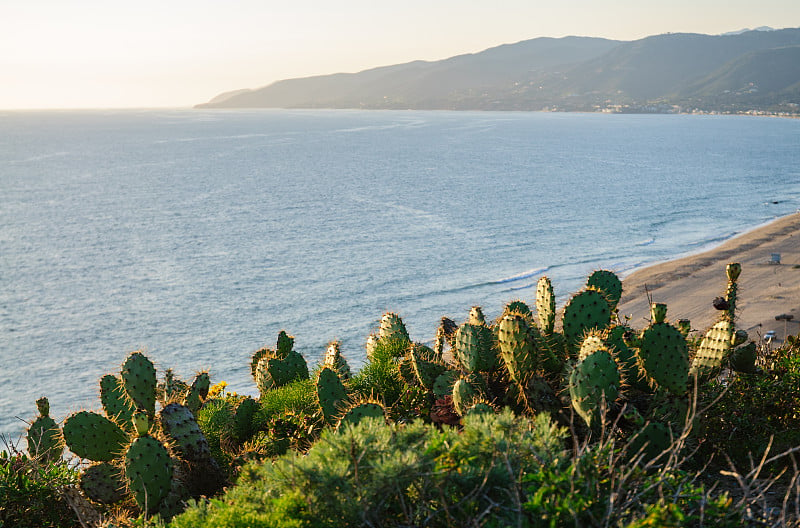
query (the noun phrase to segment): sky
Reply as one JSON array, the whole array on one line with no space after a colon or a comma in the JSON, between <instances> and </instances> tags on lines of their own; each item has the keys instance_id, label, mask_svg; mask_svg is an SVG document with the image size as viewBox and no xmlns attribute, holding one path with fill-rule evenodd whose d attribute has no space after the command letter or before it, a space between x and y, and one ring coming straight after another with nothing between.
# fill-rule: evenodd
<instances>
[{"instance_id":1,"label":"sky","mask_svg":"<svg viewBox=\"0 0 800 528\"><path fill-rule=\"evenodd\" d=\"M288 1L262 0L139 0L130 3L119 0L0 0L0 109L191 107L226 91L264 86L281 79L339 72L355 72L373 67L419 60L436 60L532 38L575 35L631 40L668 32L720 33L763 26L777 28L800 27L800 0L572 0L568 2L535 0L407 0L398 3L379 0L296 0Z\"/></svg>"}]
</instances>

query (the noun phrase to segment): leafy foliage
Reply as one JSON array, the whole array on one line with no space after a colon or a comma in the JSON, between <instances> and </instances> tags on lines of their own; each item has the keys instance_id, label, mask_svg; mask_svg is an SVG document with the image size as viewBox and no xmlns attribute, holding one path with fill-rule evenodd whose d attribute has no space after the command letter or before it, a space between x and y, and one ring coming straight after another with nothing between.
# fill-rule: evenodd
<instances>
[{"instance_id":1,"label":"leafy foliage","mask_svg":"<svg viewBox=\"0 0 800 528\"><path fill-rule=\"evenodd\" d=\"M0 527L17 528L71 528L80 526L69 505L59 492L63 487L73 485L77 482L77 472L63 460L51 461L29 458L26 454L18 452L13 447L6 451L0 452Z\"/></svg>"}]
</instances>

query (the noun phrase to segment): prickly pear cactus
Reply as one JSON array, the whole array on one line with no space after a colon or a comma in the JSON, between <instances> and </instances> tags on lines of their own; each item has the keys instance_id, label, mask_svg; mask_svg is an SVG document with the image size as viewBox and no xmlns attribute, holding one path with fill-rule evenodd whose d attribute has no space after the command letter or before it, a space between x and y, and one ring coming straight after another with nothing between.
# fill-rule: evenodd
<instances>
[{"instance_id":1,"label":"prickly pear cactus","mask_svg":"<svg viewBox=\"0 0 800 528\"><path fill-rule=\"evenodd\" d=\"M537 281L536 300L536 306L539 329L543 334L548 335L553 333L556 316L556 308L554 291L550 280L547 276L543 276Z\"/></svg>"},{"instance_id":2,"label":"prickly pear cactus","mask_svg":"<svg viewBox=\"0 0 800 528\"><path fill-rule=\"evenodd\" d=\"M43 397L36 401L37 408L39 412L39 416L35 419L28 429L26 436L29 454L33 457L46 461L53 461L57 460L61 457L63 450L63 446L61 442L61 433L60 429L56 423L49 415L49 402L47 398Z\"/></svg>"},{"instance_id":3,"label":"prickly pear cactus","mask_svg":"<svg viewBox=\"0 0 800 528\"><path fill-rule=\"evenodd\" d=\"M347 392L339 376L336 371L329 367L324 367L319 372L315 385L318 399L324 418L327 423L333 423L334 418L340 414L340 408L347 399Z\"/></svg>"},{"instance_id":4,"label":"prickly pear cactus","mask_svg":"<svg viewBox=\"0 0 800 528\"><path fill-rule=\"evenodd\" d=\"M172 369L169 368L164 371L164 382L158 384L157 391L157 396L160 402L164 405L180 399L188 392L189 386L184 382L176 377Z\"/></svg>"},{"instance_id":5,"label":"prickly pear cactus","mask_svg":"<svg viewBox=\"0 0 800 528\"><path fill-rule=\"evenodd\" d=\"M440 325L437 329L436 337L435 337L433 350L436 356L440 360L442 360L444 355L444 347L447 342L445 333L444 329Z\"/></svg>"},{"instance_id":6,"label":"prickly pear cactus","mask_svg":"<svg viewBox=\"0 0 800 528\"><path fill-rule=\"evenodd\" d=\"M355 425L363 419L366 418L376 418L385 419L385 411L383 407L379 402L373 401L365 401L363 402L354 404L349 409L345 410L339 422L338 427L340 428L346 424Z\"/></svg>"},{"instance_id":7,"label":"prickly pear cactus","mask_svg":"<svg viewBox=\"0 0 800 528\"><path fill-rule=\"evenodd\" d=\"M622 295L622 283L616 274L607 270L595 270L589 277L587 281L587 287L602 291L605 295L610 307L611 311L614 311Z\"/></svg>"},{"instance_id":8,"label":"prickly pear cactus","mask_svg":"<svg viewBox=\"0 0 800 528\"><path fill-rule=\"evenodd\" d=\"M523 314L510 313L503 316L498 326L498 345L501 357L511 379L518 383L525 383L535 369L535 347L529 336L529 326L528 321Z\"/></svg>"},{"instance_id":9,"label":"prickly pear cactus","mask_svg":"<svg viewBox=\"0 0 800 528\"><path fill-rule=\"evenodd\" d=\"M722 368L729 357L733 348L733 340L735 336L734 324L725 317L711 327L703 338L692 362L691 368L689 372L691 376L697 375L699 379L706 379L716 373Z\"/></svg>"},{"instance_id":10,"label":"prickly pear cactus","mask_svg":"<svg viewBox=\"0 0 800 528\"><path fill-rule=\"evenodd\" d=\"M156 390L157 382L155 368L150 360L140 352L133 352L126 359L122 366L121 375L125 391L137 408L147 411L149 415L153 416L155 412Z\"/></svg>"},{"instance_id":11,"label":"prickly pear cactus","mask_svg":"<svg viewBox=\"0 0 800 528\"><path fill-rule=\"evenodd\" d=\"M283 386L296 380L309 378L308 366L303 356L289 347L293 344L293 338L287 336L285 332L281 331L278 340L281 352L265 349L260 350L254 354L253 361L257 361L254 371L254 378L262 396L272 389Z\"/></svg>"},{"instance_id":12,"label":"prickly pear cactus","mask_svg":"<svg viewBox=\"0 0 800 528\"><path fill-rule=\"evenodd\" d=\"M121 379L111 374L106 374L100 380L100 398L106 416L125 429L131 429L131 418L135 409L131 400L127 396Z\"/></svg>"},{"instance_id":13,"label":"prickly pear cactus","mask_svg":"<svg viewBox=\"0 0 800 528\"><path fill-rule=\"evenodd\" d=\"M87 411L81 411L72 415L65 420L63 427L63 437L68 448L79 457L98 462L108 462L119 456L124 450L128 437L124 430L115 423L102 415Z\"/></svg>"},{"instance_id":14,"label":"prickly pear cactus","mask_svg":"<svg viewBox=\"0 0 800 528\"><path fill-rule=\"evenodd\" d=\"M324 366L328 367L335 371L342 380L346 380L350 378L351 374L349 366L340 349L341 346L339 341L331 341L327 348L324 360Z\"/></svg>"},{"instance_id":15,"label":"prickly pear cactus","mask_svg":"<svg viewBox=\"0 0 800 528\"><path fill-rule=\"evenodd\" d=\"M524 302L520 300L515 300L506 304L505 309L504 307L503 315L510 314L517 314L522 316L530 322L532 318L532 312L529 306Z\"/></svg>"},{"instance_id":16,"label":"prickly pear cactus","mask_svg":"<svg viewBox=\"0 0 800 528\"><path fill-rule=\"evenodd\" d=\"M283 330L281 330L278 335L276 347L276 357L280 359L285 359L289 353L293 349L294 337L289 335Z\"/></svg>"},{"instance_id":17,"label":"prickly pear cactus","mask_svg":"<svg viewBox=\"0 0 800 528\"><path fill-rule=\"evenodd\" d=\"M465 415L467 410L472 405L473 401L478 395L476 388L465 379L459 378L453 386L452 399L456 412L461 415Z\"/></svg>"},{"instance_id":18,"label":"prickly pear cactus","mask_svg":"<svg viewBox=\"0 0 800 528\"><path fill-rule=\"evenodd\" d=\"M651 303L651 318L653 323L663 323L666 319L667 305L663 303Z\"/></svg>"},{"instance_id":19,"label":"prickly pear cactus","mask_svg":"<svg viewBox=\"0 0 800 528\"><path fill-rule=\"evenodd\" d=\"M378 340L378 335L374 333L368 335L365 346L366 355L368 359L372 359L376 349Z\"/></svg>"},{"instance_id":20,"label":"prickly pear cactus","mask_svg":"<svg viewBox=\"0 0 800 528\"><path fill-rule=\"evenodd\" d=\"M125 476L130 490L133 494L137 504L142 511L149 513L154 513L158 511L160 503L170 492L173 473L173 463L166 448L159 441L148 435L135 438L126 451L124 459Z\"/></svg>"},{"instance_id":21,"label":"prickly pear cactus","mask_svg":"<svg viewBox=\"0 0 800 528\"><path fill-rule=\"evenodd\" d=\"M192 411L186 406L174 402L169 404L160 411L159 417L163 432L172 440L173 447L185 461L196 462L206 460L211 456L210 448L207 440L201 430Z\"/></svg>"},{"instance_id":22,"label":"prickly pear cactus","mask_svg":"<svg viewBox=\"0 0 800 528\"><path fill-rule=\"evenodd\" d=\"M411 363L416 379L422 387L428 390L432 390L437 378L447 369L444 365L434 361L430 361L423 357L423 354L415 348L412 348L409 353Z\"/></svg>"},{"instance_id":23,"label":"prickly pear cactus","mask_svg":"<svg viewBox=\"0 0 800 528\"><path fill-rule=\"evenodd\" d=\"M611 311L606 296L600 291L592 288L588 288L578 293L569 300L564 309L562 318L563 332L567 344L574 353L578 350L585 334L590 330L595 329L601 330L607 327L610 321Z\"/></svg>"},{"instance_id":24,"label":"prickly pear cactus","mask_svg":"<svg viewBox=\"0 0 800 528\"><path fill-rule=\"evenodd\" d=\"M253 379L257 381L258 369L258 365L262 359L266 358L275 357L275 351L268 348L263 348L258 350L252 355L250 364L251 374Z\"/></svg>"},{"instance_id":25,"label":"prickly pear cactus","mask_svg":"<svg viewBox=\"0 0 800 528\"><path fill-rule=\"evenodd\" d=\"M398 340L410 341L409 335L403 322L398 314L391 312L387 312L381 317L380 326L378 334L378 338L384 340Z\"/></svg>"},{"instance_id":26,"label":"prickly pear cactus","mask_svg":"<svg viewBox=\"0 0 800 528\"><path fill-rule=\"evenodd\" d=\"M733 322L735 318L735 314L737 298L737 289L738 291L737 281L742 269L740 263L729 263L726 267L726 273L728 280L726 295L726 299L728 306L728 308L723 317L727 319L728 321Z\"/></svg>"},{"instance_id":27,"label":"prickly pear cactus","mask_svg":"<svg viewBox=\"0 0 800 528\"><path fill-rule=\"evenodd\" d=\"M609 330L605 342L615 350L615 355L622 377L628 385L640 391L649 392L651 388L648 383L645 373L640 367L638 359L635 350L629 347L625 340L625 334L633 331L629 328L624 326L615 326Z\"/></svg>"},{"instance_id":28,"label":"prickly pear cactus","mask_svg":"<svg viewBox=\"0 0 800 528\"><path fill-rule=\"evenodd\" d=\"M455 355L460 365L468 372L488 372L494 368L497 362L497 356L494 346L492 333L488 326L466 323L458 328L455 339Z\"/></svg>"},{"instance_id":29,"label":"prickly pear cactus","mask_svg":"<svg viewBox=\"0 0 800 528\"><path fill-rule=\"evenodd\" d=\"M119 468L107 462L103 462L93 464L85 468L80 475L79 480L79 485L82 491L93 501L105 504L113 504L123 499L126 495L126 482Z\"/></svg>"},{"instance_id":30,"label":"prickly pear cactus","mask_svg":"<svg viewBox=\"0 0 800 528\"><path fill-rule=\"evenodd\" d=\"M604 405L608 408L619 396L622 381L616 361L600 335L591 333L584 342L579 353L580 358L571 371L568 384L571 401L574 408L590 427L595 426L601 418L601 411Z\"/></svg>"},{"instance_id":31,"label":"prickly pear cactus","mask_svg":"<svg viewBox=\"0 0 800 528\"><path fill-rule=\"evenodd\" d=\"M183 401L183 405L187 406L192 411L190 412L195 413L200 409L208 394L210 387L210 377L208 372L204 371L197 374Z\"/></svg>"},{"instance_id":32,"label":"prickly pear cactus","mask_svg":"<svg viewBox=\"0 0 800 528\"><path fill-rule=\"evenodd\" d=\"M259 405L257 401L250 397L246 397L236 405L233 416L233 431L235 439L241 443L251 438L256 433L256 428L253 423L253 419L259 409Z\"/></svg>"},{"instance_id":33,"label":"prickly pear cactus","mask_svg":"<svg viewBox=\"0 0 800 528\"><path fill-rule=\"evenodd\" d=\"M679 329L664 321L666 307L661 313L661 306L653 309L653 323L642 332L638 342L639 348L638 353L641 363L648 378L657 385L665 388L672 393L678 395L685 393L688 387L689 362L688 357L688 346L685 338Z\"/></svg>"},{"instance_id":34,"label":"prickly pear cactus","mask_svg":"<svg viewBox=\"0 0 800 528\"><path fill-rule=\"evenodd\" d=\"M451 370L446 370L437 377L433 385L433 389L434 395L438 398L442 398L448 395L451 395L453 386L459 378L459 373Z\"/></svg>"},{"instance_id":35,"label":"prickly pear cactus","mask_svg":"<svg viewBox=\"0 0 800 528\"><path fill-rule=\"evenodd\" d=\"M471 308L468 318L468 323L474 325L486 325L486 320L481 307L476 305Z\"/></svg>"}]
</instances>

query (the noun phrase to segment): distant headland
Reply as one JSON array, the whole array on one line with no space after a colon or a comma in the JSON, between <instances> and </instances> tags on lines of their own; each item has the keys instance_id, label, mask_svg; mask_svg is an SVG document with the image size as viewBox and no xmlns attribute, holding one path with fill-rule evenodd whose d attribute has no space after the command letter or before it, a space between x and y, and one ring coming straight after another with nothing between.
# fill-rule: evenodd
<instances>
[{"instance_id":1,"label":"distant headland","mask_svg":"<svg viewBox=\"0 0 800 528\"><path fill-rule=\"evenodd\" d=\"M301 108L568 111L626 113L722 113L800 116L800 28L781 29L759 28L720 35L668 33L631 41L621 41L587 37L537 38L433 62L419 61L375 68L355 73L341 73L277 81L259 89L242 89L224 93L195 108Z\"/></svg>"}]
</instances>

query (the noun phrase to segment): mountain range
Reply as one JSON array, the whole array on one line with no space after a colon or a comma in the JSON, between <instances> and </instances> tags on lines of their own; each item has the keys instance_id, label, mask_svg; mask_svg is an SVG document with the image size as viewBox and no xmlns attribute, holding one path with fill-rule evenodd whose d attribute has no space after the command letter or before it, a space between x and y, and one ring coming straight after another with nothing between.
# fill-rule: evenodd
<instances>
[{"instance_id":1,"label":"mountain range","mask_svg":"<svg viewBox=\"0 0 800 528\"><path fill-rule=\"evenodd\" d=\"M800 28L774 30L760 28L756 30L717 35L675 33L652 36L633 41L621 41L588 37L540 38L490 48L478 53L461 55L438 61L418 61L370 69L356 73L341 73L277 81L265 87L223 93L197 108L340 108L395 109L623 111L686 111L799 113L800 106Z\"/></svg>"}]
</instances>

